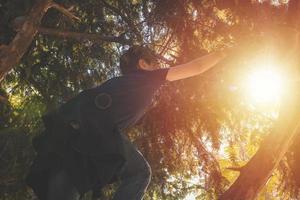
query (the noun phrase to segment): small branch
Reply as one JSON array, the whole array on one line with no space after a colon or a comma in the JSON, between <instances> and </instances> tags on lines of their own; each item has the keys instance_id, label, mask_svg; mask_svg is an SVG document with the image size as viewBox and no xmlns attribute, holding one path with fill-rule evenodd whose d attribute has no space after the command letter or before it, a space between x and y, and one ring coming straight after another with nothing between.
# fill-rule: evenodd
<instances>
[{"instance_id":1,"label":"small branch","mask_svg":"<svg viewBox=\"0 0 300 200\"><path fill-rule=\"evenodd\" d=\"M192 141L197 150L199 156L201 156L205 159L203 160L209 160L209 161L211 164L211 166L214 166L214 170L221 176L221 171L219 163L214 155L208 151L203 143L200 138L196 137L193 133L190 133L190 135L192 139Z\"/></svg>"},{"instance_id":2,"label":"small branch","mask_svg":"<svg viewBox=\"0 0 300 200\"><path fill-rule=\"evenodd\" d=\"M228 167L225 169L230 170L240 172L243 170L243 167Z\"/></svg>"},{"instance_id":3,"label":"small branch","mask_svg":"<svg viewBox=\"0 0 300 200\"><path fill-rule=\"evenodd\" d=\"M174 33L171 33L171 34L167 40L166 44L162 46L162 49L159 54L162 55L163 55L171 42L173 38ZM169 30L168 31L169 33Z\"/></svg>"},{"instance_id":4,"label":"small branch","mask_svg":"<svg viewBox=\"0 0 300 200\"><path fill-rule=\"evenodd\" d=\"M160 60L167 64L168 65L174 65L174 61L172 60L170 60L159 54L156 54L156 57Z\"/></svg>"},{"instance_id":5,"label":"small branch","mask_svg":"<svg viewBox=\"0 0 300 200\"><path fill-rule=\"evenodd\" d=\"M80 21L80 18L76 16L72 13L71 14L71 9L72 11L73 7L71 7L68 9L67 9L60 5L56 3L52 2L53 3L49 6L52 8L55 8L56 9L68 17L72 20L74 20L74 19L78 21Z\"/></svg>"},{"instance_id":6,"label":"small branch","mask_svg":"<svg viewBox=\"0 0 300 200\"><path fill-rule=\"evenodd\" d=\"M39 28L38 29L39 33L47 35L51 35L64 38L71 38L76 40L79 41L89 40L97 42L104 42L102 41L109 42L114 42L122 44L130 44L130 41L125 38L122 34L118 36L102 36L98 34L94 33L81 33L66 31L61 31L56 29L46 28L41 27Z\"/></svg>"}]
</instances>

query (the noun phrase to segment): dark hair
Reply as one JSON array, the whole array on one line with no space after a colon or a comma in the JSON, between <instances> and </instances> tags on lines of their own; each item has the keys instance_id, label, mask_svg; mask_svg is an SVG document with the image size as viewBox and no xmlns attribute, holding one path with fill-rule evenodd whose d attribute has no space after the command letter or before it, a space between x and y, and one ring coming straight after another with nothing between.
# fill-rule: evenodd
<instances>
[{"instance_id":1,"label":"dark hair","mask_svg":"<svg viewBox=\"0 0 300 200\"><path fill-rule=\"evenodd\" d=\"M121 71L123 74L127 74L133 72L138 71L138 63L139 59L143 59L148 63L155 62L158 60L157 59L154 52L150 49L148 47L140 46L133 46L123 53L120 59L120 67Z\"/></svg>"}]
</instances>

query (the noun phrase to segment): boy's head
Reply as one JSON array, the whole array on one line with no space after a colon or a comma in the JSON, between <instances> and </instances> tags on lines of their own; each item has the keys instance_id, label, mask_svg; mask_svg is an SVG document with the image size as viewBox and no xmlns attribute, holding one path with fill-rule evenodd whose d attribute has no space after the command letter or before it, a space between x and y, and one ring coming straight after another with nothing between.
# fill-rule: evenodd
<instances>
[{"instance_id":1,"label":"boy's head","mask_svg":"<svg viewBox=\"0 0 300 200\"><path fill-rule=\"evenodd\" d=\"M127 74L138 70L145 70L150 71L156 69L157 69L158 65L157 63L157 59L154 52L148 48L146 47L138 46L134 46L130 48L124 53L123 54L120 59L120 68L123 74Z\"/></svg>"}]
</instances>

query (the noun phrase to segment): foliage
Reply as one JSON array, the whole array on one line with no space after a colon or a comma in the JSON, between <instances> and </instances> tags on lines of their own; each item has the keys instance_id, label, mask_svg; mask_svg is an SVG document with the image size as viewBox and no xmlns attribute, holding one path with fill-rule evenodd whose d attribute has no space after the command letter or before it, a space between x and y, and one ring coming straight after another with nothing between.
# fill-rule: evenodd
<instances>
[{"instance_id":1,"label":"foliage","mask_svg":"<svg viewBox=\"0 0 300 200\"><path fill-rule=\"evenodd\" d=\"M59 30L86 33L97 33L101 35L121 35L129 40L131 44L146 44L163 57L160 62L164 67L185 62L211 51L217 50L236 44L240 46L232 56L204 75L168 84L162 89L153 106L138 126L129 131L129 135L136 143L149 161L153 172L153 177L146 199L184 199L189 193L194 193L197 199L216 199L236 177L236 173L226 168L245 164L256 151L263 136L269 133L275 120L254 109L241 93L240 81L242 74L249 70L248 60L258 52L262 52L269 41L262 35L271 28L272 21L283 23L285 6L276 7L269 2L261 3L246 1L222 0L218 1L174 0L88 0L84 1L74 0L59 0L55 2L74 7L73 12L81 21L72 21L55 10L50 10L43 19L42 26ZM76 41L72 39L39 34L22 60L6 78L1 86L6 91L9 101L0 103L1 120L0 135L8 139L0 140L15 148L6 149L7 162L11 163L17 160L23 164L16 168L1 168L1 181L7 176L13 178L23 176L33 155L25 140L34 136L43 128L40 117L47 112L52 110L83 90L102 83L106 80L120 74L118 69L119 57L127 45L109 42ZM297 172L298 152L296 143L285 159L262 195L270 195L273 200L284 196L293 197L298 195L299 182ZM17 17L26 15L35 2L31 0L0 0L0 44L8 44L16 34L10 23ZM15 198L9 189L1 191L0 199ZM25 194L30 195L24 186L18 189ZM283 193L276 192L279 186L283 187ZM112 188L107 188L107 196L111 195ZM8 131L8 127L18 129L15 131ZM277 111L277 107L270 107L271 111ZM16 140L25 143L15 145ZM10 173L2 173L2 170L10 170ZM284 179L284 184L278 184Z\"/></svg>"}]
</instances>

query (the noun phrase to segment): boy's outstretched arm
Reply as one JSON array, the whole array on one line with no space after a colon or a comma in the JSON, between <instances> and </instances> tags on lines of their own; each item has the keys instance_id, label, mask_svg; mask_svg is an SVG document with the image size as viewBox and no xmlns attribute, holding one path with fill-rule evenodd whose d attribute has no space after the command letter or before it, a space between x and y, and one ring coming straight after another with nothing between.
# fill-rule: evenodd
<instances>
[{"instance_id":1,"label":"boy's outstretched arm","mask_svg":"<svg viewBox=\"0 0 300 200\"><path fill-rule=\"evenodd\" d=\"M169 81L173 81L190 77L203 73L211 68L226 57L227 56L225 52L214 52L193 60L187 63L175 66L170 68L167 74L166 79Z\"/></svg>"}]
</instances>

